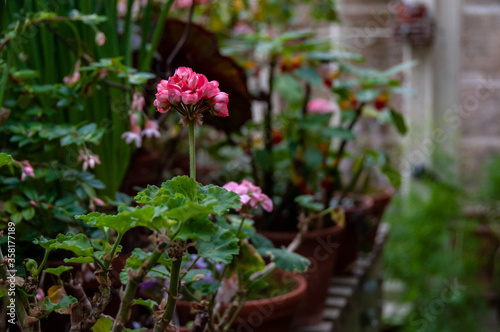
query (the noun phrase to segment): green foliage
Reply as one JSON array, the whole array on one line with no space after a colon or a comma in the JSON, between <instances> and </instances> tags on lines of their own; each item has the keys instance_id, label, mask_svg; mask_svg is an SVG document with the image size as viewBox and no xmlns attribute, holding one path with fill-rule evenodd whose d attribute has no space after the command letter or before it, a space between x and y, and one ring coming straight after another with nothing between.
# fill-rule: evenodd
<instances>
[{"instance_id":1,"label":"green foliage","mask_svg":"<svg viewBox=\"0 0 500 332\"><path fill-rule=\"evenodd\" d=\"M93 331L96 332L107 332L111 331L113 324L114 321L112 317L105 315L101 315L93 327Z\"/></svg>"},{"instance_id":2,"label":"green foliage","mask_svg":"<svg viewBox=\"0 0 500 332\"><path fill-rule=\"evenodd\" d=\"M71 251L77 256L92 256L94 252L94 249L85 235L81 233L76 234L68 233L66 234L59 234L56 238L54 242L50 245L50 249L61 249Z\"/></svg>"},{"instance_id":3,"label":"green foliage","mask_svg":"<svg viewBox=\"0 0 500 332\"><path fill-rule=\"evenodd\" d=\"M0 153L0 167L5 166L3 165L8 165L13 162L13 158L9 155L5 153Z\"/></svg>"},{"instance_id":4,"label":"green foliage","mask_svg":"<svg viewBox=\"0 0 500 332\"><path fill-rule=\"evenodd\" d=\"M46 310L45 316L49 315L51 313L56 310L67 308L72 304L78 303L78 300L72 296L69 296L62 294L60 300L57 304L51 302L48 296L44 298L44 302L40 305Z\"/></svg>"},{"instance_id":5,"label":"green foliage","mask_svg":"<svg viewBox=\"0 0 500 332\"><path fill-rule=\"evenodd\" d=\"M195 246L198 251L198 254L203 257L208 258L216 262L220 262L228 264L232 261L233 255L237 255L239 251L238 239L231 231L227 230L215 225L215 231L209 239L205 240L201 238L198 241Z\"/></svg>"},{"instance_id":6,"label":"green foliage","mask_svg":"<svg viewBox=\"0 0 500 332\"><path fill-rule=\"evenodd\" d=\"M406 287L403 300L414 303L414 310L408 318L404 331L426 331L430 332L457 331L479 331L478 316L485 305L481 297L480 286L477 281L477 242L474 236L474 224L463 217L462 210L465 198L461 191L443 183L426 181L415 183L408 197L395 199L385 219L391 223L391 231L389 241L386 246L384 257L387 277L402 280ZM438 300L446 310L436 311L430 307ZM430 314L432 319L427 318Z\"/></svg>"},{"instance_id":7,"label":"green foliage","mask_svg":"<svg viewBox=\"0 0 500 332\"><path fill-rule=\"evenodd\" d=\"M56 268L47 268L44 270L47 274L48 273L58 276L56 277L60 277L61 274L65 272L73 269L73 267L71 266L60 266Z\"/></svg>"},{"instance_id":8,"label":"green foliage","mask_svg":"<svg viewBox=\"0 0 500 332\"><path fill-rule=\"evenodd\" d=\"M266 250L266 254L270 254L272 261L276 264L277 268L294 273L299 272L305 272L307 268L310 264L310 261L306 258L293 252L289 252L285 247L279 249L275 248Z\"/></svg>"},{"instance_id":9,"label":"green foliage","mask_svg":"<svg viewBox=\"0 0 500 332\"><path fill-rule=\"evenodd\" d=\"M150 309L153 314L155 311L155 307L158 306L158 303L150 299L145 300L141 298L139 298L132 303L132 305L141 305L146 307Z\"/></svg>"}]
</instances>

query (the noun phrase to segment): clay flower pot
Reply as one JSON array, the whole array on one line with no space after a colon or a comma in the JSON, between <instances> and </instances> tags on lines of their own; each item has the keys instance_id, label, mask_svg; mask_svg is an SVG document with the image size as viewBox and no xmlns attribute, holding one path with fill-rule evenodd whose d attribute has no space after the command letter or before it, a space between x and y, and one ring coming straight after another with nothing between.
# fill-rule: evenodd
<instances>
[{"instance_id":1,"label":"clay flower pot","mask_svg":"<svg viewBox=\"0 0 500 332\"><path fill-rule=\"evenodd\" d=\"M340 246L338 252L337 262L333 270L335 274L341 273L350 267L353 262L357 259L360 246L360 242L362 235L367 233L367 225L368 221L367 217L373 206L373 199L368 196L363 196L358 204L345 209L345 228L340 241Z\"/></svg>"},{"instance_id":2,"label":"clay flower pot","mask_svg":"<svg viewBox=\"0 0 500 332\"><path fill-rule=\"evenodd\" d=\"M370 228L368 236L366 240L367 242L366 244L368 248L372 248L374 243L377 232L385 211L394 195L395 191L393 187L389 187L385 189L385 190L368 195L373 201L373 205L369 213L370 224Z\"/></svg>"},{"instance_id":3,"label":"clay flower pot","mask_svg":"<svg viewBox=\"0 0 500 332\"><path fill-rule=\"evenodd\" d=\"M307 281L308 287L307 291L294 318L294 325L301 326L312 325L322 320L322 316L325 305L331 272L334 267L337 255L337 251L343 229L337 226L333 226L328 228L309 232L304 236L302 243L296 251L298 254L302 255L310 260L311 264L307 272L302 274ZM296 236L297 232L280 232L258 231L263 235L273 242L275 247L287 246ZM279 329L275 331L283 331Z\"/></svg>"},{"instance_id":4,"label":"clay flower pot","mask_svg":"<svg viewBox=\"0 0 500 332\"><path fill-rule=\"evenodd\" d=\"M233 326L237 331L246 332L285 332L290 330L293 318L296 314L299 305L305 294L307 286L306 280L300 275L280 271L276 271L276 277L280 280L279 278L291 277L296 287L289 293L265 299L246 301L235 321ZM184 324L195 319L191 313L191 302L178 301L176 309L179 316L179 321ZM186 332L190 330L185 327L181 327L179 331Z\"/></svg>"}]
</instances>

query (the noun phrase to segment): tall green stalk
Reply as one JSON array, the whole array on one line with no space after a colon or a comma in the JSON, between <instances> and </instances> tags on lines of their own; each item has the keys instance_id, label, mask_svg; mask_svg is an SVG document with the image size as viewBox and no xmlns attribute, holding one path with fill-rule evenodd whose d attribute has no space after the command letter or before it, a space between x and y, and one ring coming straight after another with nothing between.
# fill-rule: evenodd
<instances>
[{"instance_id":1,"label":"tall green stalk","mask_svg":"<svg viewBox=\"0 0 500 332\"><path fill-rule=\"evenodd\" d=\"M164 314L160 321L156 324L154 328L154 332L164 332L172 320L176 305L178 295L179 291L180 271L182 262L182 258L172 261L171 278L170 280L168 298Z\"/></svg>"},{"instance_id":2,"label":"tall green stalk","mask_svg":"<svg viewBox=\"0 0 500 332\"><path fill-rule=\"evenodd\" d=\"M196 179L195 155L195 151L194 130L194 121L190 119L189 126L189 146L190 166L190 177L194 179Z\"/></svg>"}]
</instances>

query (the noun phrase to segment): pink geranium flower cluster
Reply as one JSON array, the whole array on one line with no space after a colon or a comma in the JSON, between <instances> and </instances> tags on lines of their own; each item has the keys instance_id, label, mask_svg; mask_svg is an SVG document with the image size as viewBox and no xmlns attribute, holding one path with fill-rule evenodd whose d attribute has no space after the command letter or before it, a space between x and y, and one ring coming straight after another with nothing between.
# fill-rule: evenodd
<instances>
[{"instance_id":1,"label":"pink geranium flower cluster","mask_svg":"<svg viewBox=\"0 0 500 332\"><path fill-rule=\"evenodd\" d=\"M241 203L245 206L250 206L254 208L260 205L265 211L270 212L273 210L273 202L266 194L262 193L261 188L257 186L246 180L243 180L241 184L239 184L233 181L229 182L223 186L224 189L235 192L240 196Z\"/></svg>"},{"instance_id":2,"label":"pink geranium flower cluster","mask_svg":"<svg viewBox=\"0 0 500 332\"><path fill-rule=\"evenodd\" d=\"M202 120L202 113L208 111L214 115L224 117L229 115L227 106L228 104L228 94L220 91L218 81L210 81L202 74L195 73L191 68L184 67L180 67L175 71L174 75L167 80L162 80L157 86L158 91L154 104L159 112L164 113L173 108L182 115L182 121L186 126L189 121L195 121L195 123L200 124Z\"/></svg>"},{"instance_id":3,"label":"pink geranium flower cluster","mask_svg":"<svg viewBox=\"0 0 500 332\"><path fill-rule=\"evenodd\" d=\"M331 102L325 99L314 99L310 101L309 101L306 108L309 113L320 114L324 114L331 113L335 112L336 108L336 106Z\"/></svg>"}]
</instances>

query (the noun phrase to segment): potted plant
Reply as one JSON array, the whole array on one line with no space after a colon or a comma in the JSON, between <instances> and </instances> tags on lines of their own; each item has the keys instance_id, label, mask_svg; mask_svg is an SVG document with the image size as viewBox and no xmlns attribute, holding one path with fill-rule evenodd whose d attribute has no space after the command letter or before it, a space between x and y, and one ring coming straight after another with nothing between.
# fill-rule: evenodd
<instances>
[{"instance_id":1,"label":"potted plant","mask_svg":"<svg viewBox=\"0 0 500 332\"><path fill-rule=\"evenodd\" d=\"M317 38L309 31L288 31L281 33L270 29L251 30L237 35L225 44L225 52L246 61L249 74L256 82L267 82L264 86L253 84L252 92L256 99L263 104L262 123L247 125L242 135L232 135L226 146L239 147L244 151L237 156L247 158L246 176L250 176L276 203L272 213L263 214L256 225L268 237L277 243L291 242L297 231L298 217L303 208L296 199L303 195L311 195L315 203L321 204L324 210L340 208L346 212L344 236L327 212L321 222L311 224L310 231L319 231L322 235L315 234L312 249L305 253L301 247L297 251L313 260L314 248L323 243L330 243L328 264L322 262L321 266L330 266L330 270L322 278L323 282L313 282L314 285L324 285L333 269L335 248L341 241L340 270L344 269L356 258L359 247L359 233L373 204L372 198L357 194L355 188L361 176L368 168L369 158L382 159L374 149L352 149L360 134L355 128L361 119L372 119L373 125L384 124L393 124L402 135L407 131L401 113L387 106L390 94L402 91L393 76L410 64L400 65L385 71L359 68L351 63L361 59L357 55L332 49L328 40ZM398 173L387 163L375 163L396 185L399 180ZM313 318L306 323L318 322L323 308L318 307ZM320 93L329 99L314 97ZM305 302L322 302L322 298ZM221 148L215 152L225 152Z\"/></svg>"},{"instance_id":2,"label":"potted plant","mask_svg":"<svg viewBox=\"0 0 500 332\"><path fill-rule=\"evenodd\" d=\"M175 309L182 281L192 276L194 264L184 269L183 264L191 251L195 251L198 256L228 265L244 246L242 240L246 231L244 218L233 224L222 224L221 218L231 209L240 209L244 198L236 193L214 185L203 186L195 181L194 126L201 124L204 112L210 112L218 116L228 116L228 95L220 91L216 81L208 81L204 75L194 73L189 67L176 69L175 75L159 83L155 103L159 112L166 112L172 108L182 115L181 121L189 128L190 177L179 176L163 183L161 187L149 186L134 197L138 206L120 205L117 215L94 212L76 217L96 231L91 239L83 233L72 233L60 234L53 239L41 237L34 242L46 251L40 263L32 259L25 260L26 277L20 281L14 282L11 267L14 261L10 254L1 258L0 270L2 279L7 282L1 293L8 302L17 302L14 315L23 331L40 331L40 321L55 311L71 315L69 331L125 331L131 308L134 304L149 304L144 300L135 298L139 285L148 278L156 276L168 277L167 296L154 313L154 331L172 330ZM113 260L121 250L121 244L124 234L138 226L150 229L150 245L144 249L136 248L127 260L123 272L126 285L120 295L120 306L116 318L102 315L111 298L110 266ZM93 263L96 267L94 274L100 290L90 300L78 280L62 280L61 275L74 267L65 265L47 268L46 263L50 254L58 250L71 251L75 256L64 259L64 263ZM273 265L291 264L291 269L303 270L307 265L307 260L285 250L265 248L275 254ZM46 297L39 289L40 278L45 274L54 275L59 282L49 289ZM12 159L6 154L0 154L2 165L14 163ZM15 223L9 222L8 233L15 232ZM253 277L256 284L262 281L257 277ZM235 231L241 227L244 232ZM267 197L265 204L271 203ZM211 218L219 218L217 223Z\"/></svg>"}]
</instances>

